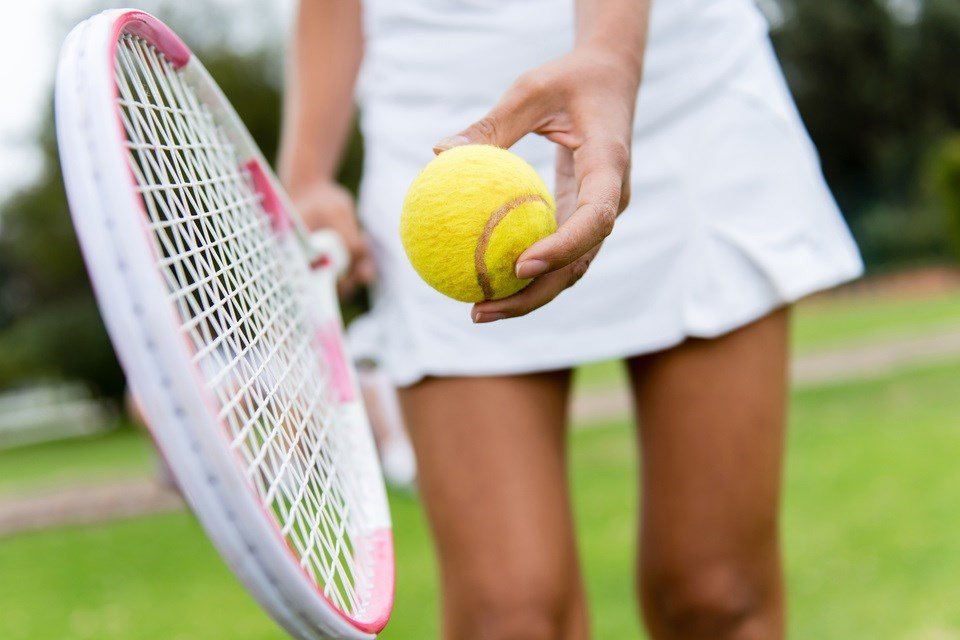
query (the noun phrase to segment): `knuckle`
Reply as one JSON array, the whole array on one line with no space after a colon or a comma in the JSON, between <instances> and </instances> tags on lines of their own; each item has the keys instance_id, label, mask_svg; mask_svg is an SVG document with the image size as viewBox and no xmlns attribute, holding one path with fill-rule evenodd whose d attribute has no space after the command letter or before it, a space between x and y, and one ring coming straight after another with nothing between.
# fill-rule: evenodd
<instances>
[{"instance_id":1,"label":"knuckle","mask_svg":"<svg viewBox=\"0 0 960 640\"><path fill-rule=\"evenodd\" d=\"M495 313L502 315L505 318L513 318L525 315L528 311L527 304L517 301L509 305L499 308Z\"/></svg>"},{"instance_id":2,"label":"knuckle","mask_svg":"<svg viewBox=\"0 0 960 640\"><path fill-rule=\"evenodd\" d=\"M560 257L566 261L571 260L576 257L578 248L581 243L576 234L572 232L570 228L562 226L557 230L558 250Z\"/></svg>"},{"instance_id":3,"label":"knuckle","mask_svg":"<svg viewBox=\"0 0 960 640\"><path fill-rule=\"evenodd\" d=\"M526 303L521 311L516 315L526 315L542 307L551 301L558 294L554 293L548 293L550 294L543 295Z\"/></svg>"},{"instance_id":4,"label":"knuckle","mask_svg":"<svg viewBox=\"0 0 960 640\"><path fill-rule=\"evenodd\" d=\"M516 307L511 314L511 317L521 317L526 315L530 313L536 309L540 305L528 304Z\"/></svg>"},{"instance_id":5,"label":"knuckle","mask_svg":"<svg viewBox=\"0 0 960 640\"><path fill-rule=\"evenodd\" d=\"M358 237L351 245L351 251L355 256L358 260L367 258L369 253L368 247L362 238Z\"/></svg>"},{"instance_id":6,"label":"knuckle","mask_svg":"<svg viewBox=\"0 0 960 640\"><path fill-rule=\"evenodd\" d=\"M609 141L607 150L612 166L618 171L622 173L629 167L631 150L626 141L619 139Z\"/></svg>"},{"instance_id":7,"label":"knuckle","mask_svg":"<svg viewBox=\"0 0 960 640\"><path fill-rule=\"evenodd\" d=\"M343 242L353 251L357 253L361 252L365 246L362 237L353 225L345 225L337 229Z\"/></svg>"},{"instance_id":8,"label":"knuckle","mask_svg":"<svg viewBox=\"0 0 960 640\"><path fill-rule=\"evenodd\" d=\"M545 305L556 296L556 293L552 292L549 286L531 286L524 290L518 296L511 315L516 316L520 316L528 314Z\"/></svg>"},{"instance_id":9,"label":"knuckle","mask_svg":"<svg viewBox=\"0 0 960 640\"><path fill-rule=\"evenodd\" d=\"M495 116L488 115L479 120L473 125L472 129L484 139L495 140L498 132L500 128Z\"/></svg>"},{"instance_id":10,"label":"knuckle","mask_svg":"<svg viewBox=\"0 0 960 640\"><path fill-rule=\"evenodd\" d=\"M567 286L572 286L582 278L586 273L592 261L592 256L587 256L580 259L571 264L569 281Z\"/></svg>"},{"instance_id":11,"label":"knuckle","mask_svg":"<svg viewBox=\"0 0 960 640\"><path fill-rule=\"evenodd\" d=\"M513 89L521 99L533 99L545 93L548 89L549 83L542 73L538 73L533 71L528 71L521 74L514 83Z\"/></svg>"},{"instance_id":12,"label":"knuckle","mask_svg":"<svg viewBox=\"0 0 960 640\"><path fill-rule=\"evenodd\" d=\"M621 190L619 205L619 212L623 212L629 204L631 197L631 186L629 180L625 180Z\"/></svg>"},{"instance_id":13,"label":"knuckle","mask_svg":"<svg viewBox=\"0 0 960 640\"><path fill-rule=\"evenodd\" d=\"M597 235L604 238L608 236L612 233L618 212L618 206L613 204L613 202L619 202L619 197L616 198L606 199L594 205L595 218Z\"/></svg>"},{"instance_id":14,"label":"knuckle","mask_svg":"<svg viewBox=\"0 0 960 640\"><path fill-rule=\"evenodd\" d=\"M629 140L613 135L602 135L591 140L587 154L591 161L622 177L626 172L630 164L631 152Z\"/></svg>"}]
</instances>

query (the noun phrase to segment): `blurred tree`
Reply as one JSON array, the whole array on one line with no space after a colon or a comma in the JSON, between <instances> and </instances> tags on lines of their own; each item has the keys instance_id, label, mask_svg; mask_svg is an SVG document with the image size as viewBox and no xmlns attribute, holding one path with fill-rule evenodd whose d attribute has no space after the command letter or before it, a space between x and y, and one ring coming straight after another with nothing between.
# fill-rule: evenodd
<instances>
[{"instance_id":1,"label":"blurred tree","mask_svg":"<svg viewBox=\"0 0 960 640\"><path fill-rule=\"evenodd\" d=\"M878 156L877 144L889 138L884 134L890 126L900 94L891 83L893 61L894 25L889 15L878 3L859 0L839 0L825 4L814 0L796 0L791 16L774 38L794 95L808 127L820 150L824 170L838 194L848 205L858 195L873 192L865 183L873 178L871 169Z\"/></svg>"},{"instance_id":2,"label":"blurred tree","mask_svg":"<svg viewBox=\"0 0 960 640\"><path fill-rule=\"evenodd\" d=\"M83 380L100 393L118 397L125 384L96 309L66 205L56 146L51 103L37 139L43 160L40 176L0 205L0 388L42 377L60 377ZM152 9L184 36L226 93L268 157L273 157L277 149L281 83L279 43L276 36L240 46L230 40L236 26L225 20L223 7L217 4L159 2ZM249 20L256 25L256 11Z\"/></svg>"},{"instance_id":3,"label":"blurred tree","mask_svg":"<svg viewBox=\"0 0 960 640\"><path fill-rule=\"evenodd\" d=\"M58 377L83 380L99 393L118 398L126 385L97 311L67 210L57 151L51 102L37 138L43 161L40 176L0 205L0 389L39 378ZM202 3L184 3L171 0L158 0L145 7L172 26L189 44L227 95L267 158L275 158L279 137L281 74L281 28L264 20L278 15L265 0L250 0L242 8L229 0L208 0ZM355 192L359 181L363 145L355 131L344 159L340 179ZM104 7L103 3L93 3L82 15L89 15ZM64 24L72 25L78 20L69 18Z\"/></svg>"},{"instance_id":4,"label":"blurred tree","mask_svg":"<svg viewBox=\"0 0 960 640\"><path fill-rule=\"evenodd\" d=\"M960 128L960 84L955 77L960 57L960 3L955 0L926 0L923 4L923 11L917 24L915 41L917 49L916 73L909 76L910 90L919 109L915 115L938 135L948 128L955 130Z\"/></svg>"},{"instance_id":5,"label":"blurred tree","mask_svg":"<svg viewBox=\"0 0 960 640\"><path fill-rule=\"evenodd\" d=\"M924 159L947 133L960 127L960 83L950 81L960 57L960 3L955 0L918 0L912 3L889 0L783 0L779 3L785 18L773 38L803 117L820 151L824 172L868 255L899 263L897 239L885 233L876 234L867 229L890 228L910 223L921 200L920 177ZM922 243L904 251L903 257L942 252L942 241L932 227ZM892 241L892 246L872 247L868 243ZM891 216L890 221L880 222L882 216Z\"/></svg>"},{"instance_id":6,"label":"blurred tree","mask_svg":"<svg viewBox=\"0 0 960 640\"><path fill-rule=\"evenodd\" d=\"M956 259L960 261L960 134L956 134L945 142L933 156L929 164L927 185L936 207L944 215L947 239Z\"/></svg>"},{"instance_id":7,"label":"blurred tree","mask_svg":"<svg viewBox=\"0 0 960 640\"><path fill-rule=\"evenodd\" d=\"M871 267L942 257L946 246L943 218L932 215L919 187L924 158L951 131L960 130L960 82L951 82L960 54L960 2L952 0L764 0L779 26L773 38L801 111L820 152L825 174L850 220ZM98 317L65 205L50 109L37 139L44 163L39 178L0 205L0 388L35 377L58 376L84 379L100 392L117 396L124 384ZM281 31L276 11L268 8L268 0L209 0L187 3L176 0L146 0L147 8L169 23L188 42L226 92L268 158L276 156L281 87L280 53ZM360 175L362 144L355 133L344 161L340 179L355 191ZM104 4L95 3L82 13L88 15Z\"/></svg>"}]
</instances>

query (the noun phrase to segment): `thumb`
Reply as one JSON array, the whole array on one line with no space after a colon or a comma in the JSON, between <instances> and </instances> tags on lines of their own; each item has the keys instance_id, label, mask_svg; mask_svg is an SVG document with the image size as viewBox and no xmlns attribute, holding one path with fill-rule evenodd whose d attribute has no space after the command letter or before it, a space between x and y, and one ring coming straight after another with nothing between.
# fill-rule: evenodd
<instances>
[{"instance_id":1,"label":"thumb","mask_svg":"<svg viewBox=\"0 0 960 640\"><path fill-rule=\"evenodd\" d=\"M433 151L438 154L453 147L468 144L487 144L505 148L509 148L526 134L538 129L547 111L547 106L541 95L543 88L541 84L526 77L521 77L501 98L499 102L482 118L457 134L443 138L433 146Z\"/></svg>"}]
</instances>

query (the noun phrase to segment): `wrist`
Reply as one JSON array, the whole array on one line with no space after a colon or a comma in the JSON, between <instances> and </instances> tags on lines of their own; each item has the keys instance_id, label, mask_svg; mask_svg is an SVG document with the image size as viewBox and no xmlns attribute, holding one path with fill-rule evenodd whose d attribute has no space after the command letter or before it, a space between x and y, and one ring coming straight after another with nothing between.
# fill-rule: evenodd
<instances>
[{"instance_id":1,"label":"wrist","mask_svg":"<svg viewBox=\"0 0 960 640\"><path fill-rule=\"evenodd\" d=\"M312 149L305 149L306 145L297 144L296 148L281 148L278 160L278 175L283 185L291 193L307 189L317 184L334 182L333 163L319 153Z\"/></svg>"},{"instance_id":2,"label":"wrist","mask_svg":"<svg viewBox=\"0 0 960 640\"><path fill-rule=\"evenodd\" d=\"M589 50L605 59L622 73L626 72L631 79L639 83L642 71L644 54L646 44L651 0L577 0L577 28L576 47Z\"/></svg>"},{"instance_id":3,"label":"wrist","mask_svg":"<svg viewBox=\"0 0 960 640\"><path fill-rule=\"evenodd\" d=\"M321 195L338 194L342 191L346 191L344 187L337 182L333 178L320 175L315 175L294 180L288 183L282 180L289 195L295 202L303 198L311 198Z\"/></svg>"},{"instance_id":4,"label":"wrist","mask_svg":"<svg viewBox=\"0 0 960 640\"><path fill-rule=\"evenodd\" d=\"M616 69L638 85L642 74L643 62L643 43L633 44L626 42L617 42L617 38L598 38L588 38L577 44L576 49L586 53L592 57L601 61L606 66Z\"/></svg>"}]
</instances>

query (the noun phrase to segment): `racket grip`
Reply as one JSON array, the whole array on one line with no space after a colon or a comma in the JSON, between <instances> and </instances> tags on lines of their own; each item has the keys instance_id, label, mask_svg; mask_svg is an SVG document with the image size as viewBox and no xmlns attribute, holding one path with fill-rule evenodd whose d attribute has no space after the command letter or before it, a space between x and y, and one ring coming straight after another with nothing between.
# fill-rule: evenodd
<instances>
[{"instance_id":1,"label":"racket grip","mask_svg":"<svg viewBox=\"0 0 960 640\"><path fill-rule=\"evenodd\" d=\"M308 242L312 255L311 264L323 267L332 268L337 276L343 275L349 265L349 254L338 233L328 229L321 229L309 233Z\"/></svg>"}]
</instances>

